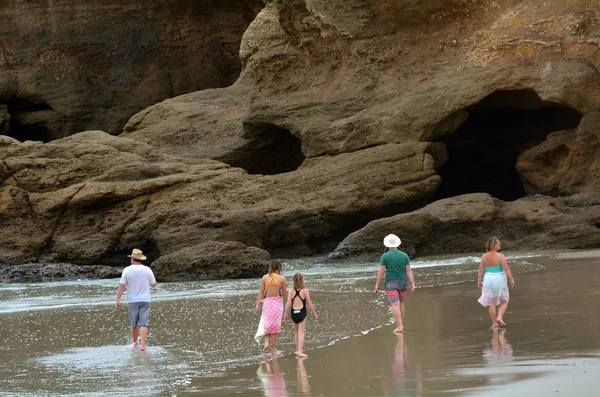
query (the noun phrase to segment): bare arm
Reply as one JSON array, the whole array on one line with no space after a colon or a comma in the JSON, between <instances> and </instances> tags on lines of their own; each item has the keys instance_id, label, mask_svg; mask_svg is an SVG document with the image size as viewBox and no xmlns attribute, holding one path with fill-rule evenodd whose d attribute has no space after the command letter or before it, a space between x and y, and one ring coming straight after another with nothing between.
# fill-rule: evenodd
<instances>
[{"instance_id":1,"label":"bare arm","mask_svg":"<svg viewBox=\"0 0 600 397\"><path fill-rule=\"evenodd\" d=\"M120 300L126 288L126 284L124 284L120 283L118 289L117 293L116 304L115 306L118 311L120 308Z\"/></svg>"},{"instance_id":2,"label":"bare arm","mask_svg":"<svg viewBox=\"0 0 600 397\"><path fill-rule=\"evenodd\" d=\"M314 319L317 320L318 318L318 317L311 299L310 296L310 294L308 290L306 290L306 300L308 305L310 309L313 314Z\"/></svg>"},{"instance_id":3,"label":"bare arm","mask_svg":"<svg viewBox=\"0 0 600 397\"><path fill-rule=\"evenodd\" d=\"M284 321L287 321L288 317L288 314L290 310L292 297L292 291L290 290L288 294L286 303L284 311L284 318L283 316Z\"/></svg>"},{"instance_id":4,"label":"bare arm","mask_svg":"<svg viewBox=\"0 0 600 397\"><path fill-rule=\"evenodd\" d=\"M380 284L386 271L386 267L384 266L380 266L377 277L374 293L378 293L380 289Z\"/></svg>"},{"instance_id":5,"label":"bare arm","mask_svg":"<svg viewBox=\"0 0 600 397\"><path fill-rule=\"evenodd\" d=\"M508 280L509 278L510 287L513 288L514 288L515 284L514 279L512 275L511 271L507 263L506 259L504 255L501 255L501 264L505 273L506 273Z\"/></svg>"},{"instance_id":6,"label":"bare arm","mask_svg":"<svg viewBox=\"0 0 600 397\"><path fill-rule=\"evenodd\" d=\"M150 285L153 289L154 288L157 286L157 282L154 283Z\"/></svg>"},{"instance_id":7,"label":"bare arm","mask_svg":"<svg viewBox=\"0 0 600 397\"><path fill-rule=\"evenodd\" d=\"M264 276L261 280L259 293L258 294L257 298L256 307L255 309L257 313L260 312L260 303L264 294L264 288L265 290L264 283Z\"/></svg>"},{"instance_id":8,"label":"bare arm","mask_svg":"<svg viewBox=\"0 0 600 397\"><path fill-rule=\"evenodd\" d=\"M483 284L484 265L483 260L483 256L480 261L478 273L478 279L477 284L480 289L482 288Z\"/></svg>"},{"instance_id":9,"label":"bare arm","mask_svg":"<svg viewBox=\"0 0 600 397\"><path fill-rule=\"evenodd\" d=\"M406 272L408 280L410 284L409 290L411 293L414 292L415 288L416 288L412 271L410 265L407 265L406 268Z\"/></svg>"}]
</instances>

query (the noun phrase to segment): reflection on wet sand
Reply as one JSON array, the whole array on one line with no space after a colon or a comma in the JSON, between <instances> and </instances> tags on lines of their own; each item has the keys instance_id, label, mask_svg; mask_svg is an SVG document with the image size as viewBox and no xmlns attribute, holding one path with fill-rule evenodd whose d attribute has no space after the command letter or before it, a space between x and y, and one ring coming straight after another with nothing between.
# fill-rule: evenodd
<instances>
[{"instance_id":1,"label":"reflection on wet sand","mask_svg":"<svg viewBox=\"0 0 600 397\"><path fill-rule=\"evenodd\" d=\"M483 351L483 357L486 363L486 367L493 369L499 369L499 367L506 366L510 364L514 361L512 345L507 340L505 336L507 329L505 328L494 328L490 344ZM489 372L488 380L488 384L500 385L509 383L515 379L514 374L510 372L496 371Z\"/></svg>"},{"instance_id":2,"label":"reflection on wet sand","mask_svg":"<svg viewBox=\"0 0 600 397\"><path fill-rule=\"evenodd\" d=\"M265 396L272 397L288 396L283 375L280 370L278 362L276 357L269 359L265 356L263 363L261 363L257 372L263 385Z\"/></svg>"},{"instance_id":3,"label":"reflection on wet sand","mask_svg":"<svg viewBox=\"0 0 600 397\"><path fill-rule=\"evenodd\" d=\"M382 376L382 387L386 396L405 396L422 397L422 379L419 367L414 368L409 364L407 349L403 334L398 334L394 351L393 361L391 374L392 378L391 383L387 376Z\"/></svg>"},{"instance_id":4,"label":"reflection on wet sand","mask_svg":"<svg viewBox=\"0 0 600 397\"><path fill-rule=\"evenodd\" d=\"M159 379L155 371L155 364L150 354L146 352L132 351L126 364L125 370L120 373L125 377L124 381L128 381L131 395L148 395L149 392L155 391Z\"/></svg>"},{"instance_id":5,"label":"reflection on wet sand","mask_svg":"<svg viewBox=\"0 0 600 397\"><path fill-rule=\"evenodd\" d=\"M297 358L297 376L298 394L303 395L311 395L310 385L308 379L308 378L304 364L304 360L307 358Z\"/></svg>"}]
</instances>

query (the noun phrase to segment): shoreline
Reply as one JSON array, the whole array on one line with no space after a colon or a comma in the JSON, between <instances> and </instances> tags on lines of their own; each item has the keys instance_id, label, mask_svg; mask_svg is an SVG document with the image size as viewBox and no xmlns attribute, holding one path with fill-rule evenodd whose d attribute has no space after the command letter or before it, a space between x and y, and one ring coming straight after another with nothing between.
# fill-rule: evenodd
<instances>
[{"instance_id":1,"label":"shoreline","mask_svg":"<svg viewBox=\"0 0 600 397\"><path fill-rule=\"evenodd\" d=\"M398 337L392 333L394 324L383 324L359 335L348 336L324 346L307 350L308 358L300 360L286 353L276 358L266 356L254 363L235 368L222 377L203 379L193 393L208 395L221 395L220 384L234 377L249 389L242 396L274 395L371 396L393 396L401 389L409 396L474 396L491 397L507 395L522 396L547 396L549 392L584 397L595 395L593 391L600 383L591 373L600 368L600 345L585 343L598 337L593 324L587 327L586 315L569 307L559 311L551 306L533 305L550 311L541 313L528 310L532 302L545 301L546 297L536 296L529 286L544 278L543 289L552 296L561 289L561 283L567 273L565 266L584 270L588 264L580 262L582 258L594 260L593 276L583 281L600 280L600 250L579 250L575 252L537 256L537 262L544 267L541 271L519 274L516 289L511 290L511 301L505 319L508 324L506 329L490 330L486 310L477 303L478 289L469 282L421 289L407 299L406 332ZM585 335L556 342L556 338L568 335L572 327L579 323ZM564 291L563 301L572 302L577 292ZM551 314L552 310L570 318L556 322ZM548 339L554 341L546 346L539 339ZM307 341L311 339L310 321L307 331ZM452 305L454 316L445 314ZM271 380L271 384L260 380L261 376ZM273 390L273 383L280 385ZM372 310L384 310L378 306Z\"/></svg>"}]
</instances>

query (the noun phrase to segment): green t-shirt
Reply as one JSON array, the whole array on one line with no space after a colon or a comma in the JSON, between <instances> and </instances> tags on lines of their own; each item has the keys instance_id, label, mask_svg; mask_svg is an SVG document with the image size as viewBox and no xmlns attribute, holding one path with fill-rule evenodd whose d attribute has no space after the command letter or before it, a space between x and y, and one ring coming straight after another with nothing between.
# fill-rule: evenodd
<instances>
[{"instance_id":1,"label":"green t-shirt","mask_svg":"<svg viewBox=\"0 0 600 397\"><path fill-rule=\"evenodd\" d=\"M406 270L406 266L410 264L409 258L407 254L402 251L398 250L390 250L382 255L380 261L380 265L386 267L386 280L399 280L397 279L405 280L407 279Z\"/></svg>"}]
</instances>

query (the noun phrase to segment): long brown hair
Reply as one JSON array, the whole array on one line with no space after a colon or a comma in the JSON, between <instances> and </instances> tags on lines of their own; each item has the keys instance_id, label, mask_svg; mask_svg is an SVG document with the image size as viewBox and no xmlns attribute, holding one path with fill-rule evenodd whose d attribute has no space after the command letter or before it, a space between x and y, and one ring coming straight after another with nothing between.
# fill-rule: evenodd
<instances>
[{"instance_id":1,"label":"long brown hair","mask_svg":"<svg viewBox=\"0 0 600 397\"><path fill-rule=\"evenodd\" d=\"M293 281L294 289L299 290L305 288L304 278L302 274L298 272L299 273L295 273L293 277Z\"/></svg>"},{"instance_id":2,"label":"long brown hair","mask_svg":"<svg viewBox=\"0 0 600 397\"><path fill-rule=\"evenodd\" d=\"M282 271L282 265L280 261L276 260L272 260L270 263L269 270L269 275L275 273L280 275Z\"/></svg>"},{"instance_id":3,"label":"long brown hair","mask_svg":"<svg viewBox=\"0 0 600 397\"><path fill-rule=\"evenodd\" d=\"M489 238L486 243L486 248L487 252L491 251L495 245L496 245L499 240L498 237L494 236L490 238Z\"/></svg>"}]
</instances>

